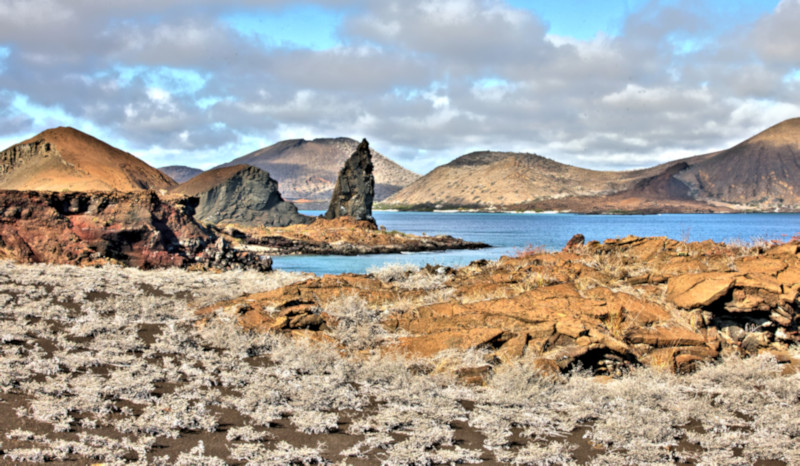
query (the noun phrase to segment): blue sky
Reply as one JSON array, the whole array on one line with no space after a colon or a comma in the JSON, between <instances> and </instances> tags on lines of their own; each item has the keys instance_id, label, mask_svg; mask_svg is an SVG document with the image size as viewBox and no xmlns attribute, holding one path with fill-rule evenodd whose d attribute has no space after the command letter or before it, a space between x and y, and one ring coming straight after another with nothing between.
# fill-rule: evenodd
<instances>
[{"instance_id":1,"label":"blue sky","mask_svg":"<svg viewBox=\"0 0 800 466\"><path fill-rule=\"evenodd\" d=\"M724 148L784 119L800 115L800 0L731 2L668 0L557 1L553 0L409 0L405 1L323 0L299 3L280 0L218 2L210 0L163 0L159 5L95 0L7 0L0 4L0 143L4 148L51 126L68 125L84 130L157 166L179 164L208 168L286 138L367 137L377 150L420 174L469 151L486 149L534 152L560 161L597 169L629 169Z\"/></svg>"}]
</instances>

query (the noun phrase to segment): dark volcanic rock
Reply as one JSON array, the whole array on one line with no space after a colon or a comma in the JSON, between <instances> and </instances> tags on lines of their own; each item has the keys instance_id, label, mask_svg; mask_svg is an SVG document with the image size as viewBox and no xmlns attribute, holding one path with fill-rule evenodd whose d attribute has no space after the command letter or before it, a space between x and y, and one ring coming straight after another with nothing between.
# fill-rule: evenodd
<instances>
[{"instance_id":1,"label":"dark volcanic rock","mask_svg":"<svg viewBox=\"0 0 800 466\"><path fill-rule=\"evenodd\" d=\"M374 196L374 185L373 166L368 142L365 138L344 165L340 171L332 197L330 205L325 215L325 219L334 219L339 217L348 216L358 220L365 220L375 223L372 213L372 204Z\"/></svg>"},{"instance_id":2,"label":"dark volcanic rock","mask_svg":"<svg viewBox=\"0 0 800 466\"><path fill-rule=\"evenodd\" d=\"M199 200L195 216L198 220L210 223L226 222L249 226L277 226L282 227L295 224L306 224L312 222L313 218L299 214L295 205L284 200L278 190L278 183L266 172L253 166L239 165L238 166L218 168L201 174L176 188L173 192L190 196L197 196Z\"/></svg>"},{"instance_id":3,"label":"dark volcanic rock","mask_svg":"<svg viewBox=\"0 0 800 466\"><path fill-rule=\"evenodd\" d=\"M565 252L574 250L581 247L585 245L585 236L582 234L575 234L567 243L563 249Z\"/></svg>"}]
</instances>

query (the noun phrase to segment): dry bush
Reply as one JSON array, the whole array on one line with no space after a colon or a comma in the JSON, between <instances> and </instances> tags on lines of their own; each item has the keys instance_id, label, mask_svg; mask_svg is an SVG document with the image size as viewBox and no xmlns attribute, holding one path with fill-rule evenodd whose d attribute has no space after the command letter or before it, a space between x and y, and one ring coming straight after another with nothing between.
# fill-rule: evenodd
<instances>
[{"instance_id":1,"label":"dry bush","mask_svg":"<svg viewBox=\"0 0 800 466\"><path fill-rule=\"evenodd\" d=\"M391 283L400 281L404 279L409 275L415 272L419 271L419 267L412 264L391 263L378 267L371 267L367 269L367 274L385 283Z\"/></svg>"},{"instance_id":2,"label":"dry bush","mask_svg":"<svg viewBox=\"0 0 800 466\"><path fill-rule=\"evenodd\" d=\"M335 319L335 325L328 333L344 346L357 350L376 348L393 336L385 330L381 323L387 312L372 308L365 300L357 296L348 296L333 301L325 306L324 311Z\"/></svg>"}]
</instances>

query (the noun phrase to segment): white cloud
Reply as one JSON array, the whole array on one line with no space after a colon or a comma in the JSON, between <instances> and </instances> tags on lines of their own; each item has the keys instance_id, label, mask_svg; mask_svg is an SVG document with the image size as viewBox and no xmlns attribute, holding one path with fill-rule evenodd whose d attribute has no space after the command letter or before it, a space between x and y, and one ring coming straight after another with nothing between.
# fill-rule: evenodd
<instances>
[{"instance_id":1,"label":"white cloud","mask_svg":"<svg viewBox=\"0 0 800 466\"><path fill-rule=\"evenodd\" d=\"M715 28L714 19L656 1L628 19L618 35L581 40L549 34L547 24L527 10L512 8L502 0L420 0L378 2L338 0L312 2L342 12L338 46L324 49L266 47L256 38L240 33L220 18L236 10L277 8L292 3L285 0L216 2L209 0L163 0L158 6L136 1L43 0L53 13L33 19L58 23L59 27L22 27L8 15L33 15L32 2L10 0L0 3L0 39L3 71L0 75L0 89L26 98L43 109L59 108L70 119L93 123L130 147L163 159L185 156L206 163L217 154L219 163L285 137L364 136L385 147L376 148L420 171L474 149L536 151L560 161L601 168L642 166L727 145L786 118L800 115L800 85L796 79L800 47L800 0L785 1L763 18L738 18L742 22L728 29ZM0 122L41 131L43 119L0 113Z\"/></svg>"}]
</instances>

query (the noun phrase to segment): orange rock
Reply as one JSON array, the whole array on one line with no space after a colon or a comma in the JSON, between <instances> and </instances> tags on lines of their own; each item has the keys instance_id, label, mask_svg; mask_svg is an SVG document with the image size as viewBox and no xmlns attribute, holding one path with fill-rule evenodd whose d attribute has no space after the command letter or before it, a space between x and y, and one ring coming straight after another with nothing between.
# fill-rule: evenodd
<instances>
[{"instance_id":1,"label":"orange rock","mask_svg":"<svg viewBox=\"0 0 800 466\"><path fill-rule=\"evenodd\" d=\"M567 318L568 319L563 319L556 322L556 332L565 335L569 336L576 339L588 331L586 327L580 322L576 320Z\"/></svg>"},{"instance_id":2,"label":"orange rock","mask_svg":"<svg viewBox=\"0 0 800 466\"><path fill-rule=\"evenodd\" d=\"M678 372L685 373L694 371L697 367L697 363L704 360L700 357L692 354L680 354L675 357L675 365Z\"/></svg>"},{"instance_id":3,"label":"orange rock","mask_svg":"<svg viewBox=\"0 0 800 466\"><path fill-rule=\"evenodd\" d=\"M407 337L403 337L399 339L395 348L398 352L403 353L426 357L431 356L446 349L459 349L464 350L473 349L486 344L499 337L504 333L502 329L474 329L470 330L444 332L426 335Z\"/></svg>"},{"instance_id":4,"label":"orange rock","mask_svg":"<svg viewBox=\"0 0 800 466\"><path fill-rule=\"evenodd\" d=\"M520 358L524 355L528 340L528 333L523 333L512 338L500 347L496 353L497 356L502 362L507 363Z\"/></svg>"},{"instance_id":5,"label":"orange rock","mask_svg":"<svg viewBox=\"0 0 800 466\"><path fill-rule=\"evenodd\" d=\"M798 243L786 243L788 244L779 245L772 248L765 252L765 254L773 256L778 255L796 255L798 252Z\"/></svg>"},{"instance_id":6,"label":"orange rock","mask_svg":"<svg viewBox=\"0 0 800 466\"><path fill-rule=\"evenodd\" d=\"M787 268L787 264L784 260L776 258L769 258L757 256L755 257L746 257L736 260L736 270L741 273L750 274L763 274L773 276L773 277Z\"/></svg>"},{"instance_id":7,"label":"orange rock","mask_svg":"<svg viewBox=\"0 0 800 466\"><path fill-rule=\"evenodd\" d=\"M541 358L536 358L531 361L531 365L534 370L542 375L547 376L557 376L561 374L561 370L559 366L556 362L551 359Z\"/></svg>"},{"instance_id":8,"label":"orange rock","mask_svg":"<svg viewBox=\"0 0 800 466\"><path fill-rule=\"evenodd\" d=\"M677 276L669 279L666 299L677 306L686 309L708 306L725 296L732 288L738 275L734 273L702 273L698 274Z\"/></svg>"},{"instance_id":9,"label":"orange rock","mask_svg":"<svg viewBox=\"0 0 800 466\"><path fill-rule=\"evenodd\" d=\"M701 346L705 344L705 338L701 335L681 327L673 326L671 327L645 328L635 328L630 330L626 336L626 341L635 344L645 344L656 347L695 346Z\"/></svg>"},{"instance_id":10,"label":"orange rock","mask_svg":"<svg viewBox=\"0 0 800 466\"><path fill-rule=\"evenodd\" d=\"M788 286L790 287L795 285L800 284L800 267L794 266L790 266L788 267L777 275L777 281L785 287Z\"/></svg>"},{"instance_id":11,"label":"orange rock","mask_svg":"<svg viewBox=\"0 0 800 466\"><path fill-rule=\"evenodd\" d=\"M737 288L749 288L763 290L770 293L781 294L782 290L781 284L771 275L759 273L754 273L750 272L745 276L740 276L736 277L734 284Z\"/></svg>"}]
</instances>

